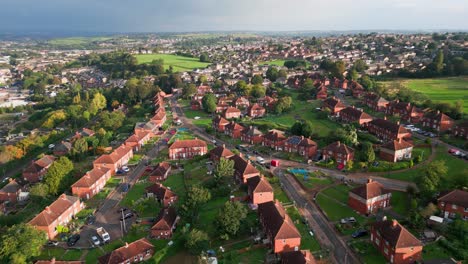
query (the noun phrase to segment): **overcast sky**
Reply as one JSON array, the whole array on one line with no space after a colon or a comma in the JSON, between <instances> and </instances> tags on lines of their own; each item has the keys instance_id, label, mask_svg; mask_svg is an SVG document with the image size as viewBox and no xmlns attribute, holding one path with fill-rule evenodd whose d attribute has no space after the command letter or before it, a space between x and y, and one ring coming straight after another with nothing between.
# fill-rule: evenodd
<instances>
[{"instance_id":1,"label":"overcast sky","mask_svg":"<svg viewBox=\"0 0 468 264\"><path fill-rule=\"evenodd\" d=\"M425 29L468 29L468 0L267 0L97 0L0 0L0 32L28 32L33 31L54 32L73 31L96 32L141 32L184 31L243 30L276 31L325 30L355 30L378 29L414 30Z\"/></svg>"}]
</instances>

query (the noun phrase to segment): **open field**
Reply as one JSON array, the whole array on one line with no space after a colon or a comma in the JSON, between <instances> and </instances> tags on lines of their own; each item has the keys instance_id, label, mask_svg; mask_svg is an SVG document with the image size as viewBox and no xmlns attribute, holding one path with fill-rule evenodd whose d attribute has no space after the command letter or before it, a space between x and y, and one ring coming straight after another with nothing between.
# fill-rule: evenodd
<instances>
[{"instance_id":1,"label":"open field","mask_svg":"<svg viewBox=\"0 0 468 264\"><path fill-rule=\"evenodd\" d=\"M175 72L182 71L190 71L197 68L206 68L210 63L199 62L199 58L193 58L180 56L169 54L141 54L139 55L135 55L139 64L150 63L154 60L160 59L164 60L164 68L168 70L171 65Z\"/></svg>"},{"instance_id":2,"label":"open field","mask_svg":"<svg viewBox=\"0 0 468 264\"><path fill-rule=\"evenodd\" d=\"M435 102L447 102L452 104L458 100L467 101L468 99L468 79L467 75L462 77L441 78L427 79L402 79L402 83L407 87L415 91L421 92L426 95ZM464 103L464 113L468 113L468 104Z\"/></svg>"},{"instance_id":3,"label":"open field","mask_svg":"<svg viewBox=\"0 0 468 264\"><path fill-rule=\"evenodd\" d=\"M80 45L85 44L96 41L104 41L112 39L111 37L70 37L68 38L58 38L49 40L48 43L54 45Z\"/></svg>"}]
</instances>

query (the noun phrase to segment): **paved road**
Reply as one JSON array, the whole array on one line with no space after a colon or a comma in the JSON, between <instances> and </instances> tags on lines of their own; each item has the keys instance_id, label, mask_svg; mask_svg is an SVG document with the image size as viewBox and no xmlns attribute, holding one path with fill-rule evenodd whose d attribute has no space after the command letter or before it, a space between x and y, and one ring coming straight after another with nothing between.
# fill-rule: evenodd
<instances>
[{"instance_id":1,"label":"paved road","mask_svg":"<svg viewBox=\"0 0 468 264\"><path fill-rule=\"evenodd\" d=\"M320 242L322 243L322 247L330 250L330 255L334 262L342 264L353 263L361 263L354 255L346 243L337 235L335 230L313 202L310 201L310 198L307 193L303 191L301 187L289 174L285 174L282 169L277 168L272 171L280 180L282 187L300 210L303 216L307 221Z\"/></svg>"},{"instance_id":2,"label":"paved road","mask_svg":"<svg viewBox=\"0 0 468 264\"><path fill-rule=\"evenodd\" d=\"M93 225L87 225L80 231L81 237L80 241L74 247L81 248L89 247L91 245L90 238L91 236L96 235L96 227L104 227L110 235L112 241L123 236L122 227L120 220L121 215L118 211L120 207L118 205L127 193L123 191L124 185L120 184L115 190L110 193L95 213L96 221ZM167 146L164 142L165 137L166 138L170 136L165 133L161 137L155 144L153 148L148 151L141 159L137 166L133 167L130 172L123 176L123 182L127 183L133 186L144 172L147 163L157 156L157 154ZM126 220L126 230L128 231L132 223L136 217Z\"/></svg>"}]
</instances>

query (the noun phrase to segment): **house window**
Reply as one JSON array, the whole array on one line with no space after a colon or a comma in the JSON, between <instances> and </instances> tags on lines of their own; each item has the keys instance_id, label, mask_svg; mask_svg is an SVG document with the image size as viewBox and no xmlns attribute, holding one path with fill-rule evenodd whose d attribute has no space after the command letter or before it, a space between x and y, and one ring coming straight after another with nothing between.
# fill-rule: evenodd
<instances>
[{"instance_id":1,"label":"house window","mask_svg":"<svg viewBox=\"0 0 468 264\"><path fill-rule=\"evenodd\" d=\"M457 205L453 204L452 207L452 209L457 209Z\"/></svg>"},{"instance_id":2,"label":"house window","mask_svg":"<svg viewBox=\"0 0 468 264\"><path fill-rule=\"evenodd\" d=\"M386 246L384 249L384 252L387 256L388 254L388 248Z\"/></svg>"},{"instance_id":3,"label":"house window","mask_svg":"<svg viewBox=\"0 0 468 264\"><path fill-rule=\"evenodd\" d=\"M465 209L464 207L464 212L468 212L468 207L466 207Z\"/></svg>"}]
</instances>

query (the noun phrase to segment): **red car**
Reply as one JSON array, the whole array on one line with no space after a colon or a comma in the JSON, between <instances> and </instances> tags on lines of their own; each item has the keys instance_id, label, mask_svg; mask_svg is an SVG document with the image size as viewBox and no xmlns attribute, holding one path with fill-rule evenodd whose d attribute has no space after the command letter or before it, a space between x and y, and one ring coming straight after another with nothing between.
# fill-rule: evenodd
<instances>
[{"instance_id":1,"label":"red car","mask_svg":"<svg viewBox=\"0 0 468 264\"><path fill-rule=\"evenodd\" d=\"M450 149L449 148L448 153L453 154L459 151L456 149Z\"/></svg>"}]
</instances>

